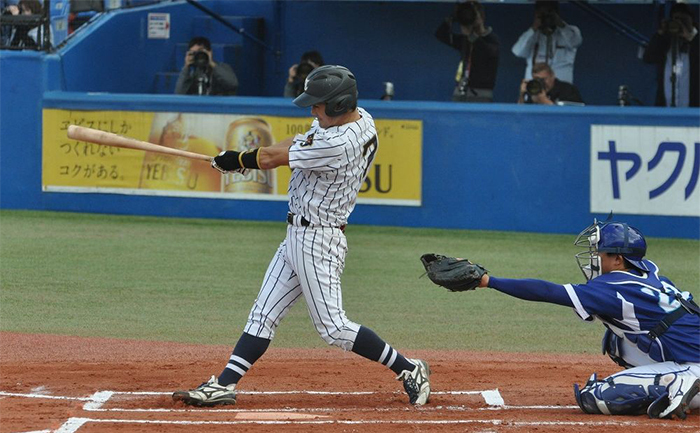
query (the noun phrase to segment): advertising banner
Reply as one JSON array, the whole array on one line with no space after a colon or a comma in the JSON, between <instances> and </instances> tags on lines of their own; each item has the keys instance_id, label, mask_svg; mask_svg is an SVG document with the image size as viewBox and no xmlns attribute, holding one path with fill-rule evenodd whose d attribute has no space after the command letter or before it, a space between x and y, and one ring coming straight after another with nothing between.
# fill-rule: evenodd
<instances>
[{"instance_id":1,"label":"advertising banner","mask_svg":"<svg viewBox=\"0 0 700 433\"><path fill-rule=\"evenodd\" d=\"M93 128L177 149L214 156L223 150L244 150L271 145L285 138L307 131L313 119L273 116L121 111L82 111L55 109L43 109L43 158L42 181L43 190L50 192L76 192L267 200L286 200L291 170L286 166L271 170L250 170L244 175L237 173L221 174L205 162L181 157L106 146L68 139L66 133L68 126L72 124ZM358 197L358 203L413 206L421 205L422 122L414 120L375 120L379 144L378 154Z\"/></svg>"},{"instance_id":2,"label":"advertising banner","mask_svg":"<svg viewBox=\"0 0 700 433\"><path fill-rule=\"evenodd\" d=\"M700 170L700 128L688 127L657 127L637 126L591 125L590 211L596 213L610 212L628 214L678 216L700 216L700 188L698 181Z\"/></svg>"}]
</instances>

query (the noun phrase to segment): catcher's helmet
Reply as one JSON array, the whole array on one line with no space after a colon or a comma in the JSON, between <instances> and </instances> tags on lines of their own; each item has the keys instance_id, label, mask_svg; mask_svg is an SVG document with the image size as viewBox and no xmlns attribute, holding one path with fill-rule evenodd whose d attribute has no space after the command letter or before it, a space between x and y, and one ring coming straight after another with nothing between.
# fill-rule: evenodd
<instances>
[{"instance_id":1,"label":"catcher's helmet","mask_svg":"<svg viewBox=\"0 0 700 433\"><path fill-rule=\"evenodd\" d=\"M346 67L335 65L325 65L315 69L307 76L304 86L304 92L293 101L296 106L303 107L308 107L315 104L324 103L326 104L325 112L329 117L335 117L353 110L357 107L357 101L358 95L356 81L354 76Z\"/></svg>"},{"instance_id":2,"label":"catcher's helmet","mask_svg":"<svg viewBox=\"0 0 700 433\"><path fill-rule=\"evenodd\" d=\"M597 253L607 253L620 254L631 265L639 270L648 272L649 270L643 259L647 249L645 238L639 230L625 223L609 221L601 222L595 221L592 225L581 232L576 240L574 245L586 246L589 250L576 255L580 268L588 280L600 275L600 265Z\"/></svg>"}]
</instances>

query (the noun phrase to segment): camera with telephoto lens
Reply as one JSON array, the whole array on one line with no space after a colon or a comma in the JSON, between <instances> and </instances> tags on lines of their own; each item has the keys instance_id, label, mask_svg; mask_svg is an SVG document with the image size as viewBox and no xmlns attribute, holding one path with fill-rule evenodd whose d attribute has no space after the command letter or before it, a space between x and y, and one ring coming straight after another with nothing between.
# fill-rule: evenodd
<instances>
[{"instance_id":1,"label":"camera with telephoto lens","mask_svg":"<svg viewBox=\"0 0 700 433\"><path fill-rule=\"evenodd\" d=\"M540 78L534 78L526 83L526 90L529 95L534 96L539 94L546 89L546 86L544 80Z\"/></svg>"},{"instance_id":2,"label":"camera with telephoto lens","mask_svg":"<svg viewBox=\"0 0 700 433\"><path fill-rule=\"evenodd\" d=\"M466 2L458 5L455 11L454 15L454 19L460 24L467 27L471 27L475 22L479 16L479 12L475 3L471 2Z\"/></svg>"},{"instance_id":3,"label":"camera with telephoto lens","mask_svg":"<svg viewBox=\"0 0 700 433\"><path fill-rule=\"evenodd\" d=\"M556 12L552 11L545 11L540 16L540 25L539 29L542 34L546 35L550 35L554 33L557 27L558 19Z\"/></svg>"},{"instance_id":4,"label":"camera with telephoto lens","mask_svg":"<svg viewBox=\"0 0 700 433\"><path fill-rule=\"evenodd\" d=\"M669 20L666 24L666 33L672 36L678 36L683 30L683 24L678 20Z\"/></svg>"},{"instance_id":5,"label":"camera with telephoto lens","mask_svg":"<svg viewBox=\"0 0 700 433\"><path fill-rule=\"evenodd\" d=\"M204 51L200 50L193 54L192 64L196 69L205 70L209 67L209 55Z\"/></svg>"}]
</instances>

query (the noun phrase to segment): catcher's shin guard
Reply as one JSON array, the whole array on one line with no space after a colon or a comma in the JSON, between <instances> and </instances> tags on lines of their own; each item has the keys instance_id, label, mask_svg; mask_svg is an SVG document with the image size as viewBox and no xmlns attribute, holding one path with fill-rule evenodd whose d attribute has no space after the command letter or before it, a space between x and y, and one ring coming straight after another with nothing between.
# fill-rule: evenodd
<instances>
[{"instance_id":1,"label":"catcher's shin guard","mask_svg":"<svg viewBox=\"0 0 700 433\"><path fill-rule=\"evenodd\" d=\"M648 407L657 399L666 397L666 386L658 384L662 375L651 373L622 373L609 377L604 380L598 380L595 372L581 390L578 385L574 383L574 392L577 403L583 412L591 414L624 415L637 415L646 413Z\"/></svg>"}]
</instances>

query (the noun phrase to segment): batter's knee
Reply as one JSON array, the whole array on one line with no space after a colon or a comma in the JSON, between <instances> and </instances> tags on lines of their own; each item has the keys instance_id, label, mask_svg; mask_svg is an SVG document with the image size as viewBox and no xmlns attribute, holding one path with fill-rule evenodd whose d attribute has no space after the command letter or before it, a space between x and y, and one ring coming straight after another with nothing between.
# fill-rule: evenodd
<instances>
[{"instance_id":1,"label":"batter's knee","mask_svg":"<svg viewBox=\"0 0 700 433\"><path fill-rule=\"evenodd\" d=\"M336 327L329 329L323 328L318 330L321 337L327 344L339 347L345 351L351 350L354 344L355 339L359 330L359 325L350 322L339 329Z\"/></svg>"},{"instance_id":2,"label":"batter's knee","mask_svg":"<svg viewBox=\"0 0 700 433\"><path fill-rule=\"evenodd\" d=\"M254 336L271 340L274 339L275 331L277 324L273 321L266 318L254 317L249 317L245 327L244 331Z\"/></svg>"}]
</instances>

